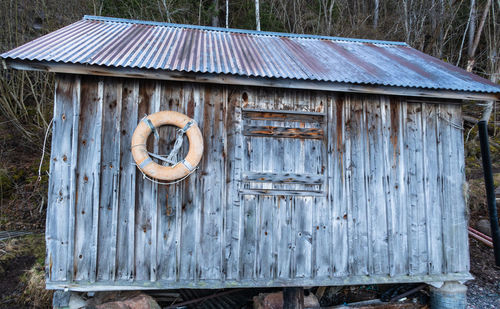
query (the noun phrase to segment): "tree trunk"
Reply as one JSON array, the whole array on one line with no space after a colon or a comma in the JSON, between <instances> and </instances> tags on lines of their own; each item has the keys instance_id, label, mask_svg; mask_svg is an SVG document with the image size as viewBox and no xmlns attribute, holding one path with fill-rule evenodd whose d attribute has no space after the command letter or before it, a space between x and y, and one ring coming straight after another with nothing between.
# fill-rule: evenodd
<instances>
[{"instance_id":1,"label":"tree trunk","mask_svg":"<svg viewBox=\"0 0 500 309\"><path fill-rule=\"evenodd\" d=\"M301 287L290 287L288 288L284 288L283 291L283 309L304 309L304 289Z\"/></svg>"},{"instance_id":2,"label":"tree trunk","mask_svg":"<svg viewBox=\"0 0 500 309\"><path fill-rule=\"evenodd\" d=\"M404 16L405 34L405 42L409 44L410 42L410 29L411 25L408 11L408 1L406 0L402 0L403 4Z\"/></svg>"},{"instance_id":3,"label":"tree trunk","mask_svg":"<svg viewBox=\"0 0 500 309\"><path fill-rule=\"evenodd\" d=\"M474 39L475 34L476 18L476 0L471 0L470 3L470 19L469 24L468 45L468 53L467 51L468 58L471 58L472 54L472 47Z\"/></svg>"},{"instance_id":4,"label":"tree trunk","mask_svg":"<svg viewBox=\"0 0 500 309\"><path fill-rule=\"evenodd\" d=\"M212 16L211 23L213 27L218 27L219 25L219 11L218 0L214 0L213 2L214 6L213 14Z\"/></svg>"},{"instance_id":5,"label":"tree trunk","mask_svg":"<svg viewBox=\"0 0 500 309\"><path fill-rule=\"evenodd\" d=\"M479 44L479 43L484 25L490 9L492 1L488 0L483 11L482 17L476 32L472 37L474 41L471 41L471 37L469 35L469 40L468 59L466 71L471 72L475 64L475 53ZM472 18L471 20L471 27L472 25ZM472 1L470 2L474 1L476 0L470 0Z\"/></svg>"},{"instance_id":6,"label":"tree trunk","mask_svg":"<svg viewBox=\"0 0 500 309\"><path fill-rule=\"evenodd\" d=\"M255 0L255 8L256 24L256 30L259 31L261 30L260 23L260 13L259 4L259 0Z\"/></svg>"},{"instance_id":7,"label":"tree trunk","mask_svg":"<svg viewBox=\"0 0 500 309\"><path fill-rule=\"evenodd\" d=\"M374 14L373 23L373 27L375 30L378 26L379 14L379 0L375 0Z\"/></svg>"},{"instance_id":8,"label":"tree trunk","mask_svg":"<svg viewBox=\"0 0 500 309\"><path fill-rule=\"evenodd\" d=\"M229 0L226 0L225 2L226 6L225 19L225 27L228 28L229 28Z\"/></svg>"}]
</instances>

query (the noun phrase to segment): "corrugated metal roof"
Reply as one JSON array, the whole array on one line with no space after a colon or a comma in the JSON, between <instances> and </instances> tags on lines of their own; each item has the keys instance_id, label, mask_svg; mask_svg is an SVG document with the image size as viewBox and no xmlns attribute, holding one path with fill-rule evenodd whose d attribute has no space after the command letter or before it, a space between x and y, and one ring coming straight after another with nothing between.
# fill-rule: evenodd
<instances>
[{"instance_id":1,"label":"corrugated metal roof","mask_svg":"<svg viewBox=\"0 0 500 309\"><path fill-rule=\"evenodd\" d=\"M255 31L163 23L91 16L85 16L82 20L2 54L1 58L10 59L91 65L204 73L227 74L256 77L294 79L361 84L496 93L500 93L500 87L482 78L409 47L405 43Z\"/></svg>"}]
</instances>

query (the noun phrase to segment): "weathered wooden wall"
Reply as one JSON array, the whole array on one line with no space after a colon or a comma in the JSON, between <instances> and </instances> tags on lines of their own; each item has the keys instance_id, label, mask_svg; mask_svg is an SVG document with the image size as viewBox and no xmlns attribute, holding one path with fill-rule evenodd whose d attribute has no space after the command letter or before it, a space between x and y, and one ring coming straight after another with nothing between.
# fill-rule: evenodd
<instances>
[{"instance_id":1,"label":"weathered wooden wall","mask_svg":"<svg viewBox=\"0 0 500 309\"><path fill-rule=\"evenodd\" d=\"M464 190L464 163L460 105L447 102L417 102L398 97L200 84L68 75L57 77L47 224L47 287L84 290L145 288L332 285L421 281L440 281L469 278L469 269ZM131 135L142 116L161 110L174 110L187 114L198 122L204 136L205 152L197 173L175 185L156 185L145 179L134 165L130 152ZM165 155L173 144L174 128L161 128L160 141L149 140L149 148Z\"/></svg>"}]
</instances>

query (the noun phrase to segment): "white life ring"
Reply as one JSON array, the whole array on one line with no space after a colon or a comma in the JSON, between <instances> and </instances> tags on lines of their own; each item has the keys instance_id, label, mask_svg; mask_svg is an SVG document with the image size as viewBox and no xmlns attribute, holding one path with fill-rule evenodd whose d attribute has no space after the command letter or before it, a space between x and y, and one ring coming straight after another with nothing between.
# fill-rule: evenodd
<instances>
[{"instance_id":1,"label":"white life ring","mask_svg":"<svg viewBox=\"0 0 500 309\"><path fill-rule=\"evenodd\" d=\"M176 180L184 177L193 171L200 161L203 153L203 140L201 132L195 121L183 114L173 111L162 111L150 115L141 120L134 132L132 138L131 147L132 155L137 165L142 172L151 177L159 180L170 181ZM184 159L173 166L163 166L153 161L150 156L147 150L146 145L148 137L154 130L156 135L156 128L163 125L173 125L185 130L187 136L189 141L189 150L187 155Z\"/></svg>"}]
</instances>

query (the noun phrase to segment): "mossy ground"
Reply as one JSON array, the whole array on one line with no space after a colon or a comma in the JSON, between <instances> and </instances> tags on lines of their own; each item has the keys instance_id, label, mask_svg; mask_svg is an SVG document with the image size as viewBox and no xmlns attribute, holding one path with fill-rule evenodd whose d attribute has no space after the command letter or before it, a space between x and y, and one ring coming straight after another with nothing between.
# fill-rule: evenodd
<instances>
[{"instance_id":1,"label":"mossy ground","mask_svg":"<svg viewBox=\"0 0 500 309\"><path fill-rule=\"evenodd\" d=\"M0 117L0 230L24 230L39 231L43 230L45 223L45 214L47 202L47 191L49 163L49 150L45 154L45 159L42 165L40 181L38 178L38 172L42 151L41 147L37 147L20 143L21 137L18 133L12 131L6 123L2 122L2 117Z\"/></svg>"},{"instance_id":2,"label":"mossy ground","mask_svg":"<svg viewBox=\"0 0 500 309\"><path fill-rule=\"evenodd\" d=\"M52 292L45 290L45 274L44 270L45 256L45 242L43 234L33 234L0 242L0 308L50 308L51 302Z\"/></svg>"}]
</instances>

